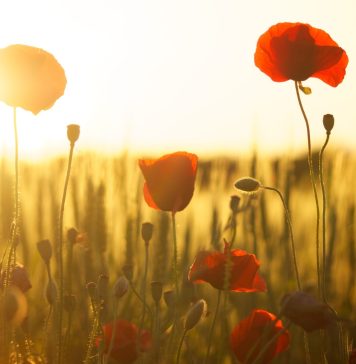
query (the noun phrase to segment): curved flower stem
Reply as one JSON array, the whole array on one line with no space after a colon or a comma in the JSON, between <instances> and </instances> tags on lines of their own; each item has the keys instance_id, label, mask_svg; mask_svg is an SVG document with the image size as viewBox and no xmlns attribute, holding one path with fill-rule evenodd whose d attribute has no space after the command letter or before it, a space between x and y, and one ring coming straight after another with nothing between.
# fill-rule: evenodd
<instances>
[{"instance_id":1,"label":"curved flower stem","mask_svg":"<svg viewBox=\"0 0 356 364\"><path fill-rule=\"evenodd\" d=\"M205 357L204 364L207 364L208 362L210 351L212 336L216 321L219 309L221 296L221 290L218 290L218 295L216 307L212 324L211 325L208 338L208 343L206 355Z\"/></svg>"},{"instance_id":2,"label":"curved flower stem","mask_svg":"<svg viewBox=\"0 0 356 364\"><path fill-rule=\"evenodd\" d=\"M149 306L145 303L143 299L138 292L133 284L132 280L129 280L129 284L131 289L134 294L139 300L146 308L146 309L150 316L151 320L152 320L153 315L152 311Z\"/></svg>"},{"instance_id":3,"label":"curved flower stem","mask_svg":"<svg viewBox=\"0 0 356 364\"><path fill-rule=\"evenodd\" d=\"M178 275L178 255L177 242L176 227L175 212L172 212L171 216L172 218L173 241L174 245L174 273L175 287L177 301L179 298L179 294Z\"/></svg>"},{"instance_id":4,"label":"curved flower stem","mask_svg":"<svg viewBox=\"0 0 356 364\"><path fill-rule=\"evenodd\" d=\"M176 360L176 364L179 364L181 351L182 347L187 331L188 330L184 330L180 341L177 353Z\"/></svg>"},{"instance_id":5,"label":"curved flower stem","mask_svg":"<svg viewBox=\"0 0 356 364\"><path fill-rule=\"evenodd\" d=\"M63 314L64 283L63 264L63 226L64 210L67 191L69 180L74 148L74 143L70 143L70 149L67 169L64 187L60 209L59 219L58 236L58 259L59 281L59 286L58 319L58 348L57 363L61 364L62 360L62 347L63 343L62 336Z\"/></svg>"},{"instance_id":6,"label":"curved flower stem","mask_svg":"<svg viewBox=\"0 0 356 364\"><path fill-rule=\"evenodd\" d=\"M294 238L293 230L290 215L285 201L283 196L279 190L275 188L271 187L263 186L259 186L264 189L269 190L276 192L279 196L283 204L284 209L287 222L288 225L292 251L293 256L293 260L296 278L298 288L299 292L301 290L301 286L298 268L296 256L296 252Z\"/></svg>"},{"instance_id":7,"label":"curved flower stem","mask_svg":"<svg viewBox=\"0 0 356 364\"><path fill-rule=\"evenodd\" d=\"M302 104L299 90L297 81L295 81L295 87L298 101L303 117L305 121L307 131L308 151L308 161L309 169L314 196L315 200L316 210L316 256L318 284L318 292L319 298L321 293L320 291L321 287L320 280L321 282L320 271L320 266L319 251L320 247L319 236L320 212L318 196L317 192L314 172L313 165L311 145L310 129L308 119Z\"/></svg>"},{"instance_id":8,"label":"curved flower stem","mask_svg":"<svg viewBox=\"0 0 356 364\"><path fill-rule=\"evenodd\" d=\"M109 346L105 361L104 360L104 364L108 364L111 353L114 346L115 339L116 335L116 331L117 325L116 326L117 314L118 304L118 300L119 299L115 298L114 305L113 310L114 308L114 325L113 329Z\"/></svg>"},{"instance_id":9,"label":"curved flower stem","mask_svg":"<svg viewBox=\"0 0 356 364\"><path fill-rule=\"evenodd\" d=\"M323 157L324 151L329 141L330 135L330 131L326 131L326 139L320 151L319 156L319 176L322 192L322 262L323 266L322 273L322 297L324 302L327 303L326 282L326 253L325 255L326 247L326 193L323 174Z\"/></svg>"}]
</instances>

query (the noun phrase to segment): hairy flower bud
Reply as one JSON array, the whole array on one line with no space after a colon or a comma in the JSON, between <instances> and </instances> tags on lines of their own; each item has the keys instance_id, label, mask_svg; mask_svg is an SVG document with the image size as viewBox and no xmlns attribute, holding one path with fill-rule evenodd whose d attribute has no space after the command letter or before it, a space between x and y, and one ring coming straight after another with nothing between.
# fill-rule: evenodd
<instances>
[{"instance_id":1,"label":"hairy flower bud","mask_svg":"<svg viewBox=\"0 0 356 364\"><path fill-rule=\"evenodd\" d=\"M143 223L141 229L141 233L142 237L146 244L151 240L153 233L153 224L146 222L147 223Z\"/></svg>"},{"instance_id":2,"label":"hairy flower bud","mask_svg":"<svg viewBox=\"0 0 356 364\"><path fill-rule=\"evenodd\" d=\"M323 117L323 123L325 130L329 133L330 133L334 126L334 116L331 114L325 114Z\"/></svg>"},{"instance_id":3,"label":"hairy flower bud","mask_svg":"<svg viewBox=\"0 0 356 364\"><path fill-rule=\"evenodd\" d=\"M236 195L232 195L230 199L230 208L233 213L236 214L238 211L239 204L241 199L240 197Z\"/></svg>"},{"instance_id":4,"label":"hairy flower bud","mask_svg":"<svg viewBox=\"0 0 356 364\"><path fill-rule=\"evenodd\" d=\"M76 228L71 228L67 230L67 238L70 244L74 245L76 243L77 239L77 237L79 233Z\"/></svg>"},{"instance_id":5,"label":"hairy flower bud","mask_svg":"<svg viewBox=\"0 0 356 364\"><path fill-rule=\"evenodd\" d=\"M118 279L115 283L113 288L114 294L114 296L118 299L125 295L128 290L129 286L129 283L126 277L122 276L118 278Z\"/></svg>"},{"instance_id":6,"label":"hairy flower bud","mask_svg":"<svg viewBox=\"0 0 356 364\"><path fill-rule=\"evenodd\" d=\"M234 185L235 188L243 192L249 193L253 193L258 191L261 186L260 182L257 180L251 177L244 177L237 180Z\"/></svg>"},{"instance_id":7,"label":"hairy flower bud","mask_svg":"<svg viewBox=\"0 0 356 364\"><path fill-rule=\"evenodd\" d=\"M78 140L80 133L80 126L76 124L71 124L67 126L67 135L69 142L70 140L71 145L74 145L77 140Z\"/></svg>"},{"instance_id":8,"label":"hairy flower bud","mask_svg":"<svg viewBox=\"0 0 356 364\"><path fill-rule=\"evenodd\" d=\"M206 315L207 309L207 304L205 300L201 299L192 306L188 312L185 319L184 324L184 329L186 330L190 330L197 325L202 316Z\"/></svg>"}]
</instances>

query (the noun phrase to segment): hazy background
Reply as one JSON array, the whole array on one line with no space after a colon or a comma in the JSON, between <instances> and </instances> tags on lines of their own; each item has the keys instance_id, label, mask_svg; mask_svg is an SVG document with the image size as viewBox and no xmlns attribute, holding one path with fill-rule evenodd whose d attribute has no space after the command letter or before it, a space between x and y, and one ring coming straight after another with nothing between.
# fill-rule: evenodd
<instances>
[{"instance_id":1,"label":"hazy background","mask_svg":"<svg viewBox=\"0 0 356 364\"><path fill-rule=\"evenodd\" d=\"M323 114L333 113L337 121L330 144L349 149L354 148L355 122L356 71L353 61L356 57L356 8L354 0L328 1L305 1L286 2L282 0L260 1L218 0L129 0L106 0L100 1L84 0L23 0L1 1L0 5L0 47L18 43L40 47L52 53L64 67L68 81L66 92L53 108L34 117L31 113L20 110L18 116L21 158L35 158L49 156L67 150L65 126L70 123L80 123L82 132L78 148L79 152L89 149L107 153L118 152L124 147L135 153L163 153L178 150L187 150L203 155L231 152L237 155L248 152L253 145L264 153L273 152L295 152L306 145L305 128L297 103L293 82L274 83L254 65L253 58L258 37L275 23L284 21L309 23L328 32L337 43L346 50L350 60L345 79L337 88L333 88L316 79L310 79L305 84L313 89L313 95L303 98L311 121L312 139L320 144L324 134L321 122ZM12 109L0 103L0 152L12 155Z\"/></svg>"}]
</instances>

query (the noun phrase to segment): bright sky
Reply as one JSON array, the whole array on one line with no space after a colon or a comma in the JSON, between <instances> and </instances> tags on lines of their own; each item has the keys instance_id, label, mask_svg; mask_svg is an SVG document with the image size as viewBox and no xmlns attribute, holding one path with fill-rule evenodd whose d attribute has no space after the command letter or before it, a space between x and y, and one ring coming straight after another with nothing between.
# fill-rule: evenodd
<instances>
[{"instance_id":1,"label":"bright sky","mask_svg":"<svg viewBox=\"0 0 356 364\"><path fill-rule=\"evenodd\" d=\"M295 151L306 146L305 126L297 104L293 82L275 83L255 67L253 57L258 37L272 25L284 21L308 23L327 32L347 52L350 61L345 79L337 88L333 88L316 79L310 79L305 84L313 89L313 95L303 97L307 112L310 117L313 141L320 143L324 139L322 116L327 113L334 114L336 121L331 143L351 148L355 146L356 104L356 26L356 4L354 0L244 1L238 0L91 0L0 0L0 47L18 43L42 48L53 54L65 69L68 81L65 93L51 109L34 116L30 112L19 110L18 119L21 158L48 155L67 150L66 125L72 123L81 124L81 134L78 150L94 149L105 152L119 151L123 147L129 147L131 151L166 153L178 150L185 150L202 154L230 151L237 155L246 151L255 145L263 152ZM0 151L11 153L13 136L11 108L0 103Z\"/></svg>"}]
</instances>

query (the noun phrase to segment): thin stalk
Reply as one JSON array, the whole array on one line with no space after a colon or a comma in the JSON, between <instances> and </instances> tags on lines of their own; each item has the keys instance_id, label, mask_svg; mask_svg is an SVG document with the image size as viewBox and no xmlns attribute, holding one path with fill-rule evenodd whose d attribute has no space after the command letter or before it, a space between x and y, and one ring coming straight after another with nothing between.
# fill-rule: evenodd
<instances>
[{"instance_id":1,"label":"thin stalk","mask_svg":"<svg viewBox=\"0 0 356 364\"><path fill-rule=\"evenodd\" d=\"M208 338L208 343L207 350L204 362L204 364L207 364L208 362L210 351L212 336L216 321L218 314L220 304L221 294L221 290L218 290L218 295L216 307L212 324L211 325Z\"/></svg>"},{"instance_id":2,"label":"thin stalk","mask_svg":"<svg viewBox=\"0 0 356 364\"><path fill-rule=\"evenodd\" d=\"M320 262L319 251L320 247L319 236L320 212L319 203L314 172L313 165L311 145L310 129L308 119L304 109L302 103L298 86L298 82L295 80L295 86L298 103L300 107L305 123L307 132L308 150L308 162L310 175L314 196L316 208L316 255L318 286L318 294L320 298L321 290L320 292L321 287L320 266Z\"/></svg>"},{"instance_id":3,"label":"thin stalk","mask_svg":"<svg viewBox=\"0 0 356 364\"><path fill-rule=\"evenodd\" d=\"M184 330L179 345L176 358L176 364L179 364L181 351L182 347L187 331L188 330Z\"/></svg>"},{"instance_id":4,"label":"thin stalk","mask_svg":"<svg viewBox=\"0 0 356 364\"><path fill-rule=\"evenodd\" d=\"M58 313L58 348L57 363L61 364L62 360L62 347L63 343L62 336L63 314L64 283L63 264L63 226L64 210L67 191L69 180L74 148L74 143L70 143L70 149L64 187L60 209L59 219L58 236L58 259L59 281L59 299L58 306L59 304Z\"/></svg>"},{"instance_id":5,"label":"thin stalk","mask_svg":"<svg viewBox=\"0 0 356 364\"><path fill-rule=\"evenodd\" d=\"M262 186L260 187L264 189L273 191L277 193L281 200L284 208L286 219L288 225L291 244L295 273L298 289L300 292L301 290L301 286L299 273L297 261L296 256L296 252L294 238L293 230L290 215L285 200L283 196L279 190L272 187Z\"/></svg>"},{"instance_id":6,"label":"thin stalk","mask_svg":"<svg viewBox=\"0 0 356 364\"><path fill-rule=\"evenodd\" d=\"M178 252L177 245L176 226L175 214L173 211L171 215L172 221L173 238L174 248L174 272L175 288L177 300L179 299L179 295L178 276Z\"/></svg>"},{"instance_id":7,"label":"thin stalk","mask_svg":"<svg viewBox=\"0 0 356 364\"><path fill-rule=\"evenodd\" d=\"M89 336L89 340L87 348L86 356L85 357L84 364L88 364L90 363L92 348L93 350L94 343L98 328L99 324L99 314L96 306L96 302L91 298L91 304L93 312L94 317L93 320L92 329Z\"/></svg>"},{"instance_id":8,"label":"thin stalk","mask_svg":"<svg viewBox=\"0 0 356 364\"><path fill-rule=\"evenodd\" d=\"M323 170L323 155L326 147L329 141L330 135L330 131L326 131L326 139L320 151L319 156L319 176L322 192L322 262L323 266L322 273L322 297L324 302L327 303L326 282L326 202L326 193L324 181Z\"/></svg>"},{"instance_id":9,"label":"thin stalk","mask_svg":"<svg viewBox=\"0 0 356 364\"><path fill-rule=\"evenodd\" d=\"M132 280L129 280L129 284L131 289L134 294L145 307L151 318L152 320L153 315L152 311L149 306L145 303L143 299L138 292L134 286Z\"/></svg>"}]
</instances>

